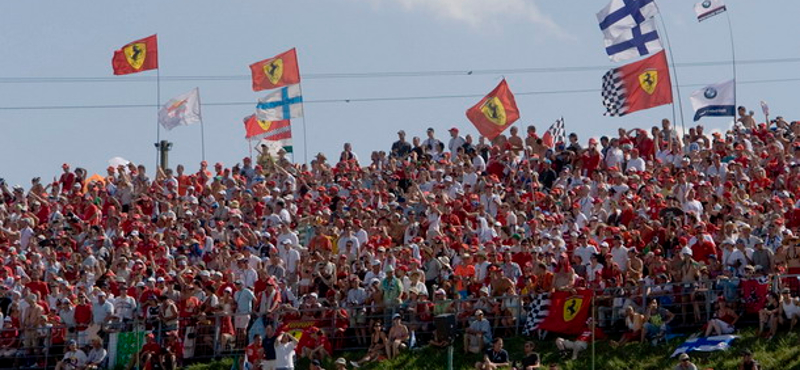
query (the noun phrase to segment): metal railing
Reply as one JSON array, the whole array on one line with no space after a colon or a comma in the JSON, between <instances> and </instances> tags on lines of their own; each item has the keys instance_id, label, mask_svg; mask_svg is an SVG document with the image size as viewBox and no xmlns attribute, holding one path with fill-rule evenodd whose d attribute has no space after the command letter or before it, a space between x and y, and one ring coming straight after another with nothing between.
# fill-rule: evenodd
<instances>
[{"instance_id":1,"label":"metal railing","mask_svg":"<svg viewBox=\"0 0 800 370\"><path fill-rule=\"evenodd\" d=\"M424 344L433 337L436 330L434 318L437 314L449 313L454 315L459 333L468 327L477 309L481 309L491 324L494 336L509 336L520 335L525 323L530 295L507 296L458 299L418 303L406 301L399 304L382 306L330 307L302 310L280 310L273 317L264 317L254 314L213 315L179 319L177 334L183 345L183 353L178 360L181 365L240 354L250 342L254 334L263 334L266 326L271 324L277 329L301 333L311 325L320 328L328 338L334 351L362 350L368 347L370 330L375 322L381 322L387 330L395 314L399 314L412 333L418 345ZM167 341L168 331L175 333L175 327L167 327L160 321L135 321L113 324L100 328L93 326L83 330L63 325L17 329L16 345L11 348L0 347L0 369L52 369L63 356L68 340L76 340L80 346L89 345L90 336L99 336L109 352L104 368L114 369L137 359L127 360L128 356L142 347L145 333L152 333L161 344ZM641 310L651 299L657 299L660 306L666 308L676 316L670 326L675 329L690 329L702 327L713 315L718 297L724 297L738 312L743 313L741 285L732 291L714 281L692 285L676 283L596 290L594 309L600 326L608 333L622 331L623 308L629 305ZM796 283L800 275L780 275L769 279L769 291L776 291L785 286L792 289L795 296L799 293L800 283ZM742 324L757 322L757 315L743 315ZM124 353L118 350L124 340L130 348ZM0 333L0 343L8 337L4 328Z\"/></svg>"}]
</instances>

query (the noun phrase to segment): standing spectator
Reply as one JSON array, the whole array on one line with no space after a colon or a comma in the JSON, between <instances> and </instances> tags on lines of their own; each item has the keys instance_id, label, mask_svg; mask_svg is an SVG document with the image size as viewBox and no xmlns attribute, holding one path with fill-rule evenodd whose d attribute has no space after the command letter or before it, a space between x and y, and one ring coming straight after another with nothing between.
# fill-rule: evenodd
<instances>
[{"instance_id":1,"label":"standing spectator","mask_svg":"<svg viewBox=\"0 0 800 370\"><path fill-rule=\"evenodd\" d=\"M296 338L290 334L286 333L279 334L275 343L275 351L276 355L275 366L275 370L282 370L280 369L290 370L294 370L295 354L295 349L298 343Z\"/></svg>"}]
</instances>

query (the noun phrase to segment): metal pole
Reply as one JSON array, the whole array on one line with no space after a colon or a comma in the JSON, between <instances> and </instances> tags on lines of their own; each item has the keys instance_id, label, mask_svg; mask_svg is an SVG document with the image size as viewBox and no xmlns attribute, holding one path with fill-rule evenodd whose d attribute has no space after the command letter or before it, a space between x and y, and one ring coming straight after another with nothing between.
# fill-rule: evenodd
<instances>
[{"instance_id":1,"label":"metal pole","mask_svg":"<svg viewBox=\"0 0 800 370\"><path fill-rule=\"evenodd\" d=\"M658 10L658 15L662 25L662 30L664 34L666 48L668 52L675 82L675 90L677 95L678 103L678 108L680 112L681 125L684 133L686 132L684 120L684 115L682 107L682 101L677 71L675 64L673 53L666 28L666 25L663 19L663 17L656 1L653 2Z\"/></svg>"},{"instance_id":2,"label":"metal pole","mask_svg":"<svg viewBox=\"0 0 800 370\"><path fill-rule=\"evenodd\" d=\"M451 343L448 347L447 354L447 370L453 370L453 356L454 348L452 342Z\"/></svg>"},{"instance_id":3,"label":"metal pole","mask_svg":"<svg viewBox=\"0 0 800 370\"><path fill-rule=\"evenodd\" d=\"M204 131L204 123L202 119L202 115L201 110L202 112L202 107L200 95L198 90L197 98L198 96L198 108L200 111L200 115L201 121L200 119L201 127L201 158L204 162L205 160L205 145L204 136L205 138Z\"/></svg>"},{"instance_id":4,"label":"metal pole","mask_svg":"<svg viewBox=\"0 0 800 370\"><path fill-rule=\"evenodd\" d=\"M300 103L303 104L303 114L301 118L302 119L303 127L303 140L304 154L303 152L304 158L304 164L308 164L307 156L308 152L307 137L306 128L307 126L305 118L305 110L304 103ZM302 88L302 84L300 82L298 85L300 91L300 95L303 96ZM292 156L294 161L296 162L294 154L295 151L293 149L293 154Z\"/></svg>"},{"instance_id":5,"label":"metal pole","mask_svg":"<svg viewBox=\"0 0 800 370\"><path fill-rule=\"evenodd\" d=\"M737 72L736 65L735 46L731 20L728 10L725 11L728 25L731 45L732 65L733 76L734 80L734 106L736 106L736 94L737 88L736 90Z\"/></svg>"},{"instance_id":6,"label":"metal pole","mask_svg":"<svg viewBox=\"0 0 800 370\"><path fill-rule=\"evenodd\" d=\"M596 324L596 317L595 312L596 308L595 303L595 299L596 295L594 291L592 293L592 305L591 309L592 315L592 322L590 326L591 331L592 335L592 370L595 370L595 348L596 336L595 332Z\"/></svg>"},{"instance_id":7,"label":"metal pole","mask_svg":"<svg viewBox=\"0 0 800 370\"><path fill-rule=\"evenodd\" d=\"M156 168L159 166L160 150L159 146L161 142L160 135L160 125L158 121L158 113L160 109L160 68L156 68L157 80L156 78L157 92L157 98L156 109L157 115L156 119L157 133L156 148L157 146L156 161Z\"/></svg>"}]
</instances>

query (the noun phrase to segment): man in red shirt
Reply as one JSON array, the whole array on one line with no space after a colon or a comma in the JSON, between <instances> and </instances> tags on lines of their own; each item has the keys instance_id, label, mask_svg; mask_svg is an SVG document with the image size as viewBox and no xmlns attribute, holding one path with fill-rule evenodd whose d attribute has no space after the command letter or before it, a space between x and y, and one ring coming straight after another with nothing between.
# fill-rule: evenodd
<instances>
[{"instance_id":1,"label":"man in red shirt","mask_svg":"<svg viewBox=\"0 0 800 370\"><path fill-rule=\"evenodd\" d=\"M249 362L251 369L257 369L259 368L264 357L264 350L262 344L262 338L260 334L255 334L252 341L245 349L245 355L242 361L240 368L245 369L244 362L245 360Z\"/></svg>"},{"instance_id":2,"label":"man in red shirt","mask_svg":"<svg viewBox=\"0 0 800 370\"><path fill-rule=\"evenodd\" d=\"M146 341L141 350L138 352L136 356L132 356L126 370L131 370L135 364L139 364L138 369L149 369L152 367L151 363L154 359L157 360L161 350L161 346L156 342L154 334L151 333L146 335ZM136 360L138 355L138 361Z\"/></svg>"}]
</instances>

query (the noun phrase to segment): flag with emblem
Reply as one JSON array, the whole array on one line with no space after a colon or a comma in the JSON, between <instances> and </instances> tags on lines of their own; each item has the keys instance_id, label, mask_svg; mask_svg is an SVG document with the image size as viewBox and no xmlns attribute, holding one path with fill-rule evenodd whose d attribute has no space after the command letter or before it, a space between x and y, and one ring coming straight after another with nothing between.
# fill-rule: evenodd
<instances>
[{"instance_id":1,"label":"flag with emblem","mask_svg":"<svg viewBox=\"0 0 800 370\"><path fill-rule=\"evenodd\" d=\"M505 79L503 79L496 88L475 105L467 110L466 114L469 119L483 136L491 140L495 138L519 118L519 112L513 95L509 88Z\"/></svg>"},{"instance_id":2,"label":"flag with emblem","mask_svg":"<svg viewBox=\"0 0 800 370\"><path fill-rule=\"evenodd\" d=\"M283 87L271 93L263 98L259 99L256 109L256 113L259 119L267 121L275 121L301 117L303 116L303 99L299 85L296 84Z\"/></svg>"},{"instance_id":3,"label":"flag with emblem","mask_svg":"<svg viewBox=\"0 0 800 370\"><path fill-rule=\"evenodd\" d=\"M245 118L244 122L246 133L246 139L253 141L260 140L266 141L268 146L273 145L283 149L290 153L292 152L292 136L290 120L270 121L261 120L254 114Z\"/></svg>"},{"instance_id":4,"label":"flag with emblem","mask_svg":"<svg viewBox=\"0 0 800 370\"><path fill-rule=\"evenodd\" d=\"M724 12L727 10L726 6L722 0L705 0L696 4L694 8L699 22L701 22L716 15Z\"/></svg>"},{"instance_id":5,"label":"flag with emblem","mask_svg":"<svg viewBox=\"0 0 800 370\"><path fill-rule=\"evenodd\" d=\"M721 117L726 116L735 117L735 84L733 79L726 81L710 85L703 88L692 93L690 100L695 113L694 122L705 116L712 116Z\"/></svg>"},{"instance_id":6,"label":"flag with emblem","mask_svg":"<svg viewBox=\"0 0 800 370\"><path fill-rule=\"evenodd\" d=\"M535 331L539 329L539 325L548 317L550 304L550 293L542 293L533 296L528 311L528 313L525 324L523 328L523 335L527 336L531 336Z\"/></svg>"},{"instance_id":7,"label":"flag with emblem","mask_svg":"<svg viewBox=\"0 0 800 370\"><path fill-rule=\"evenodd\" d=\"M194 88L193 90L169 100L159 111L158 116L159 120L159 124L167 130L180 126L186 126L202 122L200 106L199 88Z\"/></svg>"},{"instance_id":8,"label":"flag with emblem","mask_svg":"<svg viewBox=\"0 0 800 370\"><path fill-rule=\"evenodd\" d=\"M671 83L665 52L662 51L648 58L610 70L602 78L602 91L603 103L606 109L605 116L622 116L636 111L672 103L673 101Z\"/></svg>"},{"instance_id":9,"label":"flag with emblem","mask_svg":"<svg viewBox=\"0 0 800 370\"><path fill-rule=\"evenodd\" d=\"M288 85L296 84L300 83L300 77L296 53L296 49L292 49L276 56L268 59L251 64L250 66L252 77L252 87L253 91L259 91L277 88Z\"/></svg>"},{"instance_id":10,"label":"flag with emblem","mask_svg":"<svg viewBox=\"0 0 800 370\"><path fill-rule=\"evenodd\" d=\"M544 134L542 138L543 144L551 148L552 148L558 143L566 143L566 136L564 119L562 116L561 118L556 120L556 121Z\"/></svg>"},{"instance_id":11,"label":"flag with emblem","mask_svg":"<svg viewBox=\"0 0 800 370\"><path fill-rule=\"evenodd\" d=\"M152 34L152 36L132 42L115 51L112 60L112 66L115 75L124 75L158 68L158 59L157 36Z\"/></svg>"},{"instance_id":12,"label":"flag with emblem","mask_svg":"<svg viewBox=\"0 0 800 370\"><path fill-rule=\"evenodd\" d=\"M539 325L539 329L562 334L579 334L583 331L587 319L590 313L592 294L591 290L586 289L579 290L575 293L564 291L558 291L550 294L550 302L548 315Z\"/></svg>"}]
</instances>

